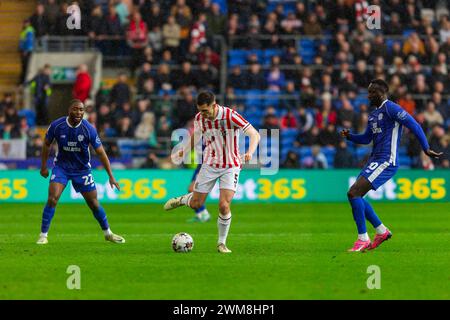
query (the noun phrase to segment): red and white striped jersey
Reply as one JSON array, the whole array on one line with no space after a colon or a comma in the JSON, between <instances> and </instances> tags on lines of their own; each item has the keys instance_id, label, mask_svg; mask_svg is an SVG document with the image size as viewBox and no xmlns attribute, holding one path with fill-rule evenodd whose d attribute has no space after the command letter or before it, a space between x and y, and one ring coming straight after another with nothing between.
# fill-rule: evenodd
<instances>
[{"instance_id":1,"label":"red and white striped jersey","mask_svg":"<svg viewBox=\"0 0 450 320\"><path fill-rule=\"evenodd\" d=\"M251 124L238 113L230 108L216 104L218 111L216 118L212 120L205 118L199 113L195 116L194 129L194 134L202 136L205 146L203 153L203 164L207 164L216 168L222 168L241 167L241 161L239 151L239 132L241 128L244 132L250 128Z\"/></svg>"}]
</instances>

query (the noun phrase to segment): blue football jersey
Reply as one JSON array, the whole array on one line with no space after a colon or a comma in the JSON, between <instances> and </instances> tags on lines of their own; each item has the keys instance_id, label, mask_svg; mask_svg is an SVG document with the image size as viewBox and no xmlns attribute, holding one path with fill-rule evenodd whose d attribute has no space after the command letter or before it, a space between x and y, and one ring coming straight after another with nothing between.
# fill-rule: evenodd
<instances>
[{"instance_id":1,"label":"blue football jersey","mask_svg":"<svg viewBox=\"0 0 450 320\"><path fill-rule=\"evenodd\" d=\"M388 162L390 165L397 166L398 152L401 139L403 125L412 130L421 143L423 150L427 150L429 146L424 133L419 124L403 109L397 104L389 100L385 100L380 106L369 114L368 119L368 125L364 134L358 135L350 134L348 139L356 143L367 144L373 141L373 148L371 156L373 158Z\"/></svg>"},{"instance_id":2,"label":"blue football jersey","mask_svg":"<svg viewBox=\"0 0 450 320\"><path fill-rule=\"evenodd\" d=\"M101 146L101 142L96 130L89 122L83 119L76 127L71 126L68 121L68 117L61 117L50 124L46 134L46 140L51 143L56 140L58 147L58 151L54 160L54 165L68 171L83 171L91 169L89 145L90 144L96 149Z\"/></svg>"}]
</instances>

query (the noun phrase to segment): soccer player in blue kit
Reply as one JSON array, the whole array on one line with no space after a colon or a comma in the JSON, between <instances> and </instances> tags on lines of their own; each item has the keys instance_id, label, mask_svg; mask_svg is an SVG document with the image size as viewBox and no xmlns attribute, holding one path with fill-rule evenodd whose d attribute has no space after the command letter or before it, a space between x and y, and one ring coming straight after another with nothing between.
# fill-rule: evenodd
<instances>
[{"instance_id":1,"label":"soccer player in blue kit","mask_svg":"<svg viewBox=\"0 0 450 320\"><path fill-rule=\"evenodd\" d=\"M52 122L48 128L42 150L41 169L39 174L46 179L49 175L47 164L51 145L55 140L58 145L58 151L55 157L49 186L48 199L43 211L41 231L37 244L48 244L47 236L51 221L54 215L57 203L68 181L71 180L75 190L81 193L103 231L106 240L116 243L125 243L125 239L110 230L105 211L100 205L97 196L97 192L93 176L91 171L89 145L92 145L102 164L109 176L110 187L120 190L120 186L113 176L109 160L99 138L95 128L87 121L83 119L84 111L84 104L79 100L71 100L69 107L69 113L67 117L62 117Z\"/></svg>"},{"instance_id":2,"label":"soccer player in blue kit","mask_svg":"<svg viewBox=\"0 0 450 320\"><path fill-rule=\"evenodd\" d=\"M346 129L341 131L341 135L351 141L358 144L368 144L373 142L373 149L367 165L363 168L356 181L351 187L347 194L353 213L353 217L356 223L358 232L358 238L354 245L349 251L355 252L375 249L383 242L393 237L391 231L384 226L367 200L363 198L371 189L375 190L394 176L398 168L398 147L400 143L403 125L412 131L419 141L425 154L431 157L439 157L443 153L438 153L430 149L425 134L416 120L397 104L387 99L389 87L383 79L372 80L368 88L368 98L372 107L377 107L369 115L367 128L363 134L352 134ZM372 243L366 231L365 218L369 221L376 230L376 234Z\"/></svg>"}]
</instances>

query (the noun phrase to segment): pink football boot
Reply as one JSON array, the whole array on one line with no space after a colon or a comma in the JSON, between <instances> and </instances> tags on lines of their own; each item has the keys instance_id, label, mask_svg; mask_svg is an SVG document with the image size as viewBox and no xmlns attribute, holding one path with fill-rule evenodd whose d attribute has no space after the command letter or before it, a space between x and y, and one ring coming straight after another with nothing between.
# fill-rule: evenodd
<instances>
[{"instance_id":1,"label":"pink football boot","mask_svg":"<svg viewBox=\"0 0 450 320\"><path fill-rule=\"evenodd\" d=\"M376 234L373 242L368 249L371 250L375 249L376 248L381 245L381 243L388 240L392 237L392 233L387 229L386 228L386 232L382 234Z\"/></svg>"},{"instance_id":2,"label":"pink football boot","mask_svg":"<svg viewBox=\"0 0 450 320\"><path fill-rule=\"evenodd\" d=\"M369 248L371 244L370 239L367 241L363 241L359 239L354 243L354 246L350 249L347 251L352 252L360 252L364 251Z\"/></svg>"}]
</instances>

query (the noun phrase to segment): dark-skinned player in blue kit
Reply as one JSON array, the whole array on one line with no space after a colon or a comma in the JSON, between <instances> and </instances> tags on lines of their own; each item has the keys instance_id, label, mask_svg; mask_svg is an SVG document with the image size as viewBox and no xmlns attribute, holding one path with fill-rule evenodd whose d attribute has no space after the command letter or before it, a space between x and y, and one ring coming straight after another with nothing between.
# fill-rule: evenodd
<instances>
[{"instance_id":1,"label":"dark-skinned player in blue kit","mask_svg":"<svg viewBox=\"0 0 450 320\"><path fill-rule=\"evenodd\" d=\"M110 163L96 130L89 122L83 119L85 108L83 103L79 100L72 100L69 105L68 116L59 118L51 123L47 131L42 150L41 169L39 174L46 179L49 175L47 164L51 145L55 140L59 148L54 160L54 166L51 173L47 203L44 208L42 217L41 232L37 244L47 244L49 228L59 199L70 179L75 190L81 193L103 231L106 240L116 243L125 243L125 239L111 232L104 209L100 206L97 196L97 191L91 170L89 144L93 147L109 177L109 183L111 187L120 190L120 186L113 176Z\"/></svg>"},{"instance_id":2,"label":"dark-skinned player in blue kit","mask_svg":"<svg viewBox=\"0 0 450 320\"><path fill-rule=\"evenodd\" d=\"M352 208L353 216L357 226L358 234L358 239L348 251L357 252L374 249L392 237L392 233L381 221L367 200L363 198L371 189L376 190L395 175L398 168L398 152L403 126L407 127L418 139L425 154L431 157L436 158L443 154L431 150L422 129L415 119L397 104L387 99L389 88L387 83L381 79L371 80L368 90L368 97L371 107L376 108L369 113L367 128L363 134L353 134L346 130L341 130L341 135L351 141L358 144L368 144L373 142L372 152L367 164L362 170L356 181L349 190L347 195ZM367 233L365 219L369 221L376 231L373 243Z\"/></svg>"}]
</instances>

